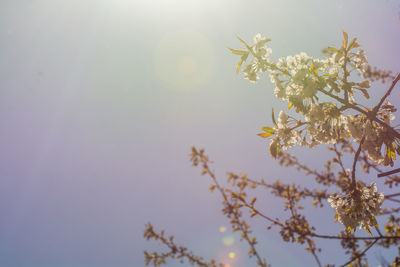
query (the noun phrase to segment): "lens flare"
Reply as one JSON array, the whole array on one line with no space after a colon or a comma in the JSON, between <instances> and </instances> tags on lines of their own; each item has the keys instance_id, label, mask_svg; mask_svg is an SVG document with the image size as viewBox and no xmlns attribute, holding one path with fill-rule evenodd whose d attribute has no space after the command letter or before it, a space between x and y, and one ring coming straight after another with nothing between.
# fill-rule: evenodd
<instances>
[{"instance_id":1,"label":"lens flare","mask_svg":"<svg viewBox=\"0 0 400 267\"><path fill-rule=\"evenodd\" d=\"M198 32L191 30L179 30L181 31L170 32L163 36L158 43L154 52L154 69L156 77L166 86L176 89L190 89L199 88L210 80L215 68L215 58L213 46L206 36Z\"/></svg>"},{"instance_id":2,"label":"lens flare","mask_svg":"<svg viewBox=\"0 0 400 267\"><path fill-rule=\"evenodd\" d=\"M244 262L243 261L243 255L239 249L234 247L230 247L232 248L223 248L217 252L216 260L224 264L224 267L228 266L232 267L237 266L245 266Z\"/></svg>"},{"instance_id":3,"label":"lens flare","mask_svg":"<svg viewBox=\"0 0 400 267\"><path fill-rule=\"evenodd\" d=\"M219 229L219 230L221 233L225 233L226 231L227 230L225 226L221 226Z\"/></svg>"},{"instance_id":4,"label":"lens flare","mask_svg":"<svg viewBox=\"0 0 400 267\"><path fill-rule=\"evenodd\" d=\"M184 56L179 59L179 71L184 74L189 75L195 73L197 70L197 62L193 57L185 56Z\"/></svg>"},{"instance_id":5,"label":"lens flare","mask_svg":"<svg viewBox=\"0 0 400 267\"><path fill-rule=\"evenodd\" d=\"M232 246L234 242L234 237L230 236L227 236L222 239L222 243L226 246Z\"/></svg>"}]
</instances>

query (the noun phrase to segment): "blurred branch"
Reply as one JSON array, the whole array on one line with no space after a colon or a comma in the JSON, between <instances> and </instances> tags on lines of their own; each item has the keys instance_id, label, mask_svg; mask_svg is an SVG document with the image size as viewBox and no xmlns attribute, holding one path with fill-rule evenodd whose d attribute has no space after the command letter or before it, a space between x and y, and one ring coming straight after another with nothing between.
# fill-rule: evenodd
<instances>
[{"instance_id":1,"label":"blurred branch","mask_svg":"<svg viewBox=\"0 0 400 267\"><path fill-rule=\"evenodd\" d=\"M339 267L345 267L349 264L356 260L357 259L361 258L371 247L375 245L375 244L378 240L377 238L375 241L370 244L367 248L358 255L342 265Z\"/></svg>"},{"instance_id":2,"label":"blurred branch","mask_svg":"<svg viewBox=\"0 0 400 267\"><path fill-rule=\"evenodd\" d=\"M394 79L390 87L385 94L381 99L379 103L375 106L373 110L375 113L378 112L379 109L385 100L390 94L396 84L400 79L400 73L398 73L396 77Z\"/></svg>"},{"instance_id":3,"label":"blurred branch","mask_svg":"<svg viewBox=\"0 0 400 267\"><path fill-rule=\"evenodd\" d=\"M380 177L378 178L394 174L400 172L400 168L399 168L386 172L380 173L376 176L378 177Z\"/></svg>"}]
</instances>

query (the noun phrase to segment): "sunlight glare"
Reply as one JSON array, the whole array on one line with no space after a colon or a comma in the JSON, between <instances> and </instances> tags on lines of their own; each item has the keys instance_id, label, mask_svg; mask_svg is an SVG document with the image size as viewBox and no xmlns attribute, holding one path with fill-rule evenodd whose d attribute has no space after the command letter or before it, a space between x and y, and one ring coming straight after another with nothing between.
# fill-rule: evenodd
<instances>
[{"instance_id":1,"label":"sunlight glare","mask_svg":"<svg viewBox=\"0 0 400 267\"><path fill-rule=\"evenodd\" d=\"M179 30L181 31L169 32L164 35L158 43L154 53L155 60L154 67L156 75L161 82L169 87L177 89L189 89L198 88L209 81L215 68L215 60L213 48L211 42L201 33L191 30Z\"/></svg>"},{"instance_id":2,"label":"sunlight glare","mask_svg":"<svg viewBox=\"0 0 400 267\"><path fill-rule=\"evenodd\" d=\"M222 241L225 246L232 246L234 242L234 237L230 236L227 236L223 238Z\"/></svg>"}]
</instances>

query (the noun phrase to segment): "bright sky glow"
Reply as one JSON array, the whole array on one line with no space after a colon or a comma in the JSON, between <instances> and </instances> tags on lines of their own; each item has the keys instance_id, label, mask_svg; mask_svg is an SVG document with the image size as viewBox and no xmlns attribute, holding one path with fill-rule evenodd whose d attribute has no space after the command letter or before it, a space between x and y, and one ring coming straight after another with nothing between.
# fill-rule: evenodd
<instances>
[{"instance_id":1,"label":"bright sky glow","mask_svg":"<svg viewBox=\"0 0 400 267\"><path fill-rule=\"evenodd\" d=\"M288 107L274 99L272 86L266 74L257 85L250 84L235 73L236 58L226 47L241 48L236 35L250 41L256 32L271 38L274 58L305 52L317 56L326 45L338 45L342 29L359 38L372 64L395 71L400 69L399 52L399 27L397 2L373 0L335 1L309 0L216 0L35 0L1 0L0 7L0 148L0 212L3 216L0 225L0 266L23 267L83 266L87 267L144 266L143 250L161 251L160 245L143 240L145 222L152 221L157 229L165 229L167 234L175 235L177 243L185 245L207 259L214 257L228 267L255 266L253 259L247 260L248 248L230 234L229 220L222 216L220 198L208 191L210 181L199 175L199 170L190 166L188 156L191 145L204 147L212 160L219 179L224 180L226 172L242 170L254 178L264 178L270 182L282 177L297 182L305 177L293 177L293 170L283 168L269 157L265 142L255 135L263 125L271 124L270 110ZM303 248L284 243L278 235L270 236L261 222L253 231L260 239L259 244L273 266L313 266L315 260L305 253ZM266 195L258 201L273 217L283 215L281 203ZM326 230L339 229L339 225L332 223L332 213L309 215ZM329 243L324 255L325 261L338 263L334 243ZM377 98L386 87L378 84L370 98ZM394 90L390 99L399 106L400 90ZM310 159L315 167L321 164L324 154ZM299 157L309 158L310 151L300 152ZM167 266L185 266L171 260ZM372 251L372 266L377 264Z\"/></svg>"},{"instance_id":2,"label":"bright sky glow","mask_svg":"<svg viewBox=\"0 0 400 267\"><path fill-rule=\"evenodd\" d=\"M176 89L189 89L198 88L209 80L215 69L215 61L214 50L209 40L201 33L191 30L185 30L181 31L175 31L167 32L158 42L154 52L155 68L156 77L167 86Z\"/></svg>"}]
</instances>

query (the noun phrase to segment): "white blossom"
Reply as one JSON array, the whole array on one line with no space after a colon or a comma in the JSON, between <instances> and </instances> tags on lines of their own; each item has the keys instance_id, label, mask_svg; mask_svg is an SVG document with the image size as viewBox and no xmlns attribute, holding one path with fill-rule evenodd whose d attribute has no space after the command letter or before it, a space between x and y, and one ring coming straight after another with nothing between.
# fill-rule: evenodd
<instances>
[{"instance_id":1,"label":"white blossom","mask_svg":"<svg viewBox=\"0 0 400 267\"><path fill-rule=\"evenodd\" d=\"M368 64L364 50L360 49L343 54L343 50L331 49L332 53L324 59L314 58L303 52L293 56L281 57L275 63L269 59L273 50L265 45L271 40L256 33L253 39L253 45L247 47L249 53L244 56L250 56L251 61L243 67L244 78L252 82L258 82L260 73L268 71L271 82L275 85L274 93L277 98L288 101L290 107L294 107L297 113L302 113L304 120L290 120L286 113L280 113L278 123L275 127L276 132L274 133L279 140L279 148L286 149L291 147L298 143L302 146L312 147L322 143L327 144L335 144L341 139L352 137L354 141L360 143L364 137L362 149L368 152L369 159L386 166L393 165L394 150L400 150L390 136L387 129L367 116L362 114L354 115L344 115L342 111L350 108L344 106L338 107L329 102L320 102L322 98L317 95L318 91L328 92L340 98L344 89L343 85L345 62L348 66L348 72L352 68L363 72ZM394 117L395 107L387 100L377 114L378 118L389 126ZM356 104L354 97L354 87L358 84L363 91L370 86L364 81L360 83L348 83L346 99L350 104ZM289 125L297 125L294 130ZM386 152L382 149L385 144Z\"/></svg>"},{"instance_id":2,"label":"white blossom","mask_svg":"<svg viewBox=\"0 0 400 267\"><path fill-rule=\"evenodd\" d=\"M285 150L289 148L294 146L298 141L300 137L300 135L298 131L293 129L289 126L289 118L287 114L283 111L280 111L278 119L278 122L276 130L276 135L280 137L279 138L281 142L281 146L280 147Z\"/></svg>"},{"instance_id":3,"label":"white blossom","mask_svg":"<svg viewBox=\"0 0 400 267\"><path fill-rule=\"evenodd\" d=\"M379 115L384 122L389 125L390 125L390 122L395 119L395 117L393 113L394 112L397 110L389 101L390 100L386 99L384 105L382 105L381 110L379 113Z\"/></svg>"},{"instance_id":4,"label":"white blossom","mask_svg":"<svg viewBox=\"0 0 400 267\"><path fill-rule=\"evenodd\" d=\"M305 116L306 121L312 125L321 123L322 122L325 120L324 112L321 106L322 105L317 105L313 103L310 105L310 109L309 111Z\"/></svg>"},{"instance_id":5,"label":"white blossom","mask_svg":"<svg viewBox=\"0 0 400 267\"><path fill-rule=\"evenodd\" d=\"M259 78L259 77L256 71L253 67L252 64L249 64L245 66L243 70L244 76L244 78L250 81L251 82L256 82Z\"/></svg>"},{"instance_id":6,"label":"white blossom","mask_svg":"<svg viewBox=\"0 0 400 267\"><path fill-rule=\"evenodd\" d=\"M361 73L364 73L368 65L368 62L366 58L366 54L364 50L363 49L359 49L356 53L354 53L353 61L356 69Z\"/></svg>"},{"instance_id":7,"label":"white blossom","mask_svg":"<svg viewBox=\"0 0 400 267\"><path fill-rule=\"evenodd\" d=\"M349 115L347 116L346 117L346 128L350 133L356 142L358 142L362 139L364 131L364 125L358 117L353 115Z\"/></svg>"},{"instance_id":8,"label":"white blossom","mask_svg":"<svg viewBox=\"0 0 400 267\"><path fill-rule=\"evenodd\" d=\"M381 206L384 200L384 193L377 193L377 188L375 182L370 185L360 189L356 189L350 194L345 196L333 194L328 198L328 202L330 203L331 207L335 209L338 221L344 225L348 231L353 230L358 226L370 233L369 228L376 226L377 222L375 218L380 212Z\"/></svg>"}]
</instances>

